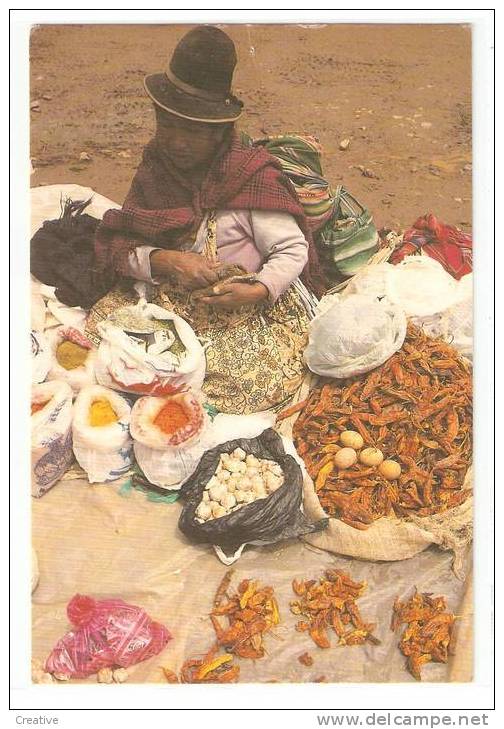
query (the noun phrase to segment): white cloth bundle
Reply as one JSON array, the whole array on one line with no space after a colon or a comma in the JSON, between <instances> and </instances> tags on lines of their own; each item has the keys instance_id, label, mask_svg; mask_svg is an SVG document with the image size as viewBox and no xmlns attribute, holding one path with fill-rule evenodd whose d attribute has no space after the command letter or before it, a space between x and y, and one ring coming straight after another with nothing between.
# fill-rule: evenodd
<instances>
[{"instance_id":1,"label":"white cloth bundle","mask_svg":"<svg viewBox=\"0 0 504 729\"><path fill-rule=\"evenodd\" d=\"M52 350L49 342L45 336L41 331L32 331L31 336L32 370L32 384L42 383L45 380L51 367L53 359Z\"/></svg>"},{"instance_id":2,"label":"white cloth bundle","mask_svg":"<svg viewBox=\"0 0 504 729\"><path fill-rule=\"evenodd\" d=\"M132 442L129 431L131 407L127 400L117 393L99 385L94 385L83 388L79 393L74 404L74 414L72 426L73 440L73 450L78 463L86 472L90 483L109 481L117 479L124 475L131 467L133 460L133 451ZM117 421L106 425L98 426L92 426L89 421L90 406L97 400L107 400L117 417Z\"/></svg>"}]
</instances>

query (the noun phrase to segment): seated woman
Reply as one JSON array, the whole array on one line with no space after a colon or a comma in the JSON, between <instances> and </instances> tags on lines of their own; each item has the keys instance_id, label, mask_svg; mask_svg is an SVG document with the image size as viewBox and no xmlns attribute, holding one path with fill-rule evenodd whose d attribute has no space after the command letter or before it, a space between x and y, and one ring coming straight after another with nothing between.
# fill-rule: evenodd
<instances>
[{"instance_id":1,"label":"seated woman","mask_svg":"<svg viewBox=\"0 0 504 729\"><path fill-rule=\"evenodd\" d=\"M107 211L95 237L98 268L115 288L95 305L88 318L87 334L97 342L96 324L119 306L137 300L129 278L153 284L150 300L184 317L206 342L207 370L204 388L208 400L223 412L248 413L280 405L294 393L305 375L302 357L307 338L307 327L323 285L315 250L310 241L302 206L273 156L242 141L234 126L244 106L230 91L236 56L233 42L223 31L211 26L200 26L189 32L177 45L167 72L146 76L145 89L155 105L156 134L144 151L143 158L122 209Z\"/></svg>"}]
</instances>

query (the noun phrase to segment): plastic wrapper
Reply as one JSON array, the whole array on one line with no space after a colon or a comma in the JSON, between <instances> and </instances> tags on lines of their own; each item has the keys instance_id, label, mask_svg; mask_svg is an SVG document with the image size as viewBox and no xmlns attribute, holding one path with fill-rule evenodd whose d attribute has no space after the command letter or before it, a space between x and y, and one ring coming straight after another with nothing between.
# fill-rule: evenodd
<instances>
[{"instance_id":1,"label":"plastic wrapper","mask_svg":"<svg viewBox=\"0 0 504 729\"><path fill-rule=\"evenodd\" d=\"M120 599L115 599L96 601L90 597L76 594L67 605L67 616L75 628L66 634L56 645L46 661L45 670L50 673L58 673L77 678L84 678L106 667L118 666L126 668L158 654L166 645L171 638L169 631L162 625L152 620L143 609L129 604Z\"/></svg>"},{"instance_id":2,"label":"plastic wrapper","mask_svg":"<svg viewBox=\"0 0 504 729\"><path fill-rule=\"evenodd\" d=\"M47 339L43 333L39 331L31 331L31 338L32 372L32 384L42 383L46 378L48 373L51 368L53 357L51 348Z\"/></svg>"},{"instance_id":3,"label":"plastic wrapper","mask_svg":"<svg viewBox=\"0 0 504 729\"><path fill-rule=\"evenodd\" d=\"M379 299L373 296L358 294L351 296L336 295L329 296L321 301L321 311L309 325L309 343L305 353L305 359L311 371L322 376L337 378L345 378L368 372L384 363L402 346L406 333L406 318L402 310L385 298Z\"/></svg>"},{"instance_id":4,"label":"plastic wrapper","mask_svg":"<svg viewBox=\"0 0 504 729\"><path fill-rule=\"evenodd\" d=\"M192 542L216 544L227 552L236 551L241 545L249 543L266 544L290 539L324 529L328 522L327 518L311 523L302 512L303 478L301 468L293 457L285 452L281 437L270 428L256 438L233 440L218 446L204 454L195 472L182 487L181 493L186 502L179 520L179 528ZM284 477L283 485L266 498L257 500L228 515L200 524L195 519L195 511L202 498L206 485L216 471L221 453L231 452L240 447L248 454L252 454L258 458L273 460L281 466Z\"/></svg>"},{"instance_id":5,"label":"plastic wrapper","mask_svg":"<svg viewBox=\"0 0 504 729\"><path fill-rule=\"evenodd\" d=\"M179 316L160 307L141 299L136 305L129 307L131 319L162 322L172 327L182 351L177 354L170 348L158 354L141 347L131 338L126 330L108 320L98 323L99 333L102 339L99 346L96 367L96 376L99 383L116 390L145 395L171 395L189 388L196 390L200 389L204 379L206 368L204 349L189 324Z\"/></svg>"}]
</instances>

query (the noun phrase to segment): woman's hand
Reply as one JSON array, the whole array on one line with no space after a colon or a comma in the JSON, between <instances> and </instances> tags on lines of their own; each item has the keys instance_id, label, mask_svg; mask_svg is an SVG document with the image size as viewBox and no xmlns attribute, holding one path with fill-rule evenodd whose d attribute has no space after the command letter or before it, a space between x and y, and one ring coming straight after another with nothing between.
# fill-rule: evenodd
<instances>
[{"instance_id":1,"label":"woman's hand","mask_svg":"<svg viewBox=\"0 0 504 729\"><path fill-rule=\"evenodd\" d=\"M172 277L181 285L189 289L197 289L204 288L217 282L218 278L216 271L222 264L209 264L201 254L191 252L171 251L158 250L151 253L150 258L151 270L154 277L165 278Z\"/></svg>"},{"instance_id":2,"label":"woman's hand","mask_svg":"<svg viewBox=\"0 0 504 729\"><path fill-rule=\"evenodd\" d=\"M236 283L225 283L214 286L213 294L201 298L201 302L216 308L225 309L235 309L242 306L252 306L268 298L269 292L266 286L259 282L253 283Z\"/></svg>"}]
</instances>

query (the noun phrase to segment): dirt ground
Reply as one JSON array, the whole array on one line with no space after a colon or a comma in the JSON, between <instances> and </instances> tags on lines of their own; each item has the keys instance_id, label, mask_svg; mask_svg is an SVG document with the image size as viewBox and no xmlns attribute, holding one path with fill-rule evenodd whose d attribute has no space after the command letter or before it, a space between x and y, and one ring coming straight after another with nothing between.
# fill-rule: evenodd
<instances>
[{"instance_id":1,"label":"dirt ground","mask_svg":"<svg viewBox=\"0 0 504 729\"><path fill-rule=\"evenodd\" d=\"M333 24L317 26L295 25L222 25L236 43L239 61L234 81L234 92L244 100L247 109L240 123L252 136L289 131L308 132L318 137L324 147L324 174L335 184L342 183L373 211L377 225L401 230L425 212L435 212L442 220L468 230L471 226L471 31L468 25L351 25ZM91 187L121 203L154 126L153 112L142 86L144 74L165 69L171 52L187 25L45 25L33 29L31 43L31 130L32 184L75 183ZM343 139L351 140L346 152L338 147ZM91 158L86 162L79 158L83 151Z\"/></svg>"}]
</instances>

